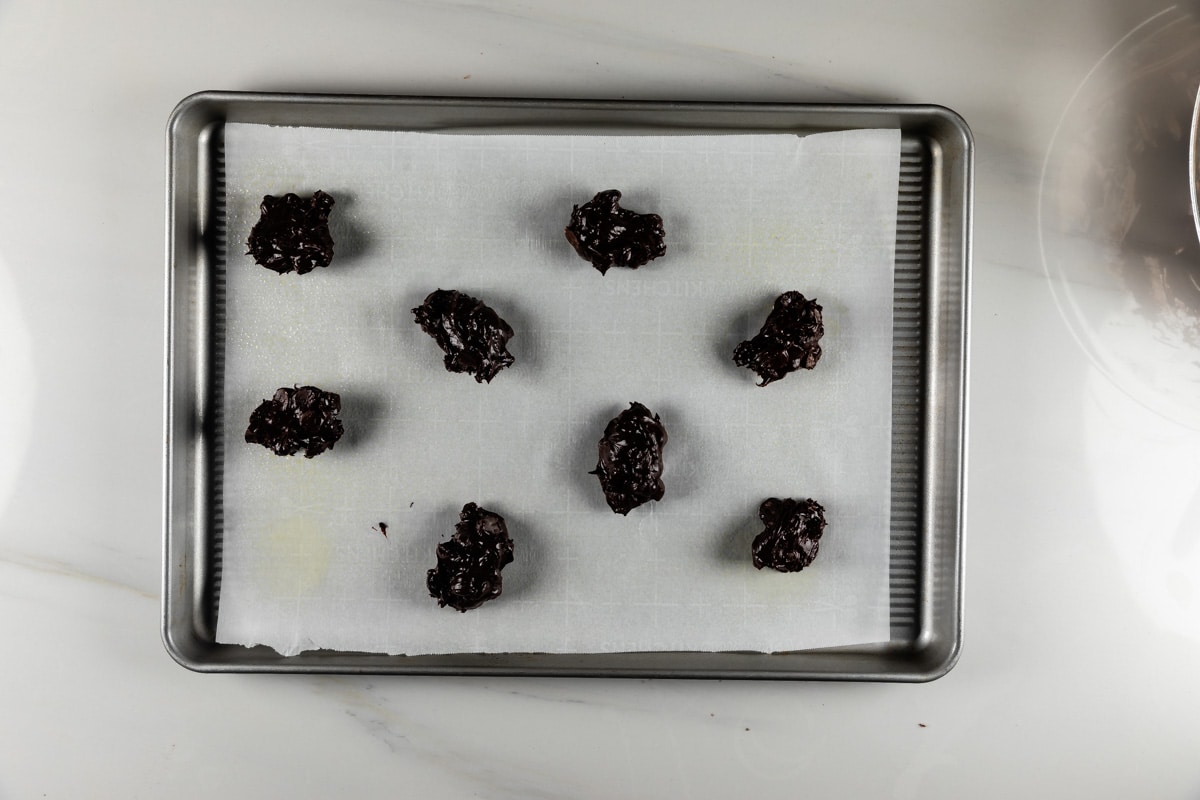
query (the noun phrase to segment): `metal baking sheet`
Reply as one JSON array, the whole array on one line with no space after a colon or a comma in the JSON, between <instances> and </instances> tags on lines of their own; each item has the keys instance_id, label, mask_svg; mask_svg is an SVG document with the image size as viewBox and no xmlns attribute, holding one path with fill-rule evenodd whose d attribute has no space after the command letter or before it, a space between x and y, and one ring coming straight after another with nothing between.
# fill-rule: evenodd
<instances>
[{"instance_id":1,"label":"metal baking sheet","mask_svg":"<svg viewBox=\"0 0 1200 800\"><path fill-rule=\"evenodd\" d=\"M780 104L695 104L209 93L189 97L176 108L168 128L168 214L163 638L169 653L184 666L201 671L263 671L755 678L919 681L937 678L952 667L961 645L967 309L971 210L972 143L966 124L950 110L928 106L827 106ZM518 653L403 656L314 650L285 658L270 648L218 644L214 636L221 574L221 513L218 449L221 359L219 312L224 301L220 267L224 254L218 228L224 201L222 131L227 122L406 131L669 134L707 132L796 133L869 128L899 128L902 135L894 299L892 478L890 549L891 641L885 644L771 654L738 652Z\"/></svg>"}]
</instances>

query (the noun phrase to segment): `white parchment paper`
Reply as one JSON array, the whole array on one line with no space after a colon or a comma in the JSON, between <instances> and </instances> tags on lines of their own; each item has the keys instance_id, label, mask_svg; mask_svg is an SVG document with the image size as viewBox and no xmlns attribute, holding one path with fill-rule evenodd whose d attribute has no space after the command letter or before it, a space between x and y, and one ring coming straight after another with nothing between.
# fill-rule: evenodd
<instances>
[{"instance_id":1,"label":"white parchment paper","mask_svg":"<svg viewBox=\"0 0 1200 800\"><path fill-rule=\"evenodd\" d=\"M314 648L395 653L728 650L780 651L888 640L888 564L892 283L900 136L894 129L813 135L647 136L469 135L353 131L230 124L226 128L228 264L226 282L224 553L217 636L222 643L266 644L287 655ZM466 614L438 607L424 586L437 543L449 537L461 506L470 500L505 516L516 548L500 598ZM441 350L413 323L410 311L434 288L459 289L483 299L513 326L515 364L486 385L443 369ZM670 436L665 452L666 497L622 517L609 511L592 470L604 424L635 399L660 414ZM275 275L242 254L263 195L331 192L335 262L308 275ZM663 216L669 253L637 271L615 269L602 276L572 251L562 234L572 206L609 187L622 190L624 207ZM825 309L824 355L818 366L762 389L730 359L735 344L757 332L778 294L791 288L816 297ZM242 440L249 413L278 387L309 384L341 393L346 434L333 450L314 459L282 458ZM749 555L760 501L768 496L816 497L827 509L828 524L815 565L796 575L754 570Z\"/></svg>"}]
</instances>

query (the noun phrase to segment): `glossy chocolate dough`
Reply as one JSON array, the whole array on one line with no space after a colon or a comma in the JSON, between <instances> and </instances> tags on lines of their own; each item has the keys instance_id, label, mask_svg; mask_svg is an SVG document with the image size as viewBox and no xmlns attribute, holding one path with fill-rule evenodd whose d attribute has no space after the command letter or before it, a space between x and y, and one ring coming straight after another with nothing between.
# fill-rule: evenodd
<instances>
[{"instance_id":1,"label":"glossy chocolate dough","mask_svg":"<svg viewBox=\"0 0 1200 800\"><path fill-rule=\"evenodd\" d=\"M765 386L798 369L811 369L817 364L822 352L819 342L824 332L821 306L814 300L808 300L798 291L789 291L779 296L759 333L749 340L741 343L734 349L733 360L739 366L749 367L760 376L759 386Z\"/></svg>"},{"instance_id":2,"label":"glossy chocolate dough","mask_svg":"<svg viewBox=\"0 0 1200 800\"><path fill-rule=\"evenodd\" d=\"M810 565L818 554L819 542L826 524L823 506L811 499L801 500L770 498L763 501L758 514L765 528L752 542L752 557L755 568L769 567L781 572L797 572Z\"/></svg>"},{"instance_id":3,"label":"glossy chocolate dough","mask_svg":"<svg viewBox=\"0 0 1200 800\"><path fill-rule=\"evenodd\" d=\"M306 458L311 458L333 447L344 432L343 424L337 417L340 412L340 397L337 393L324 391L311 385L297 388L280 387L271 400L265 400L252 412L245 435L245 442L260 444L280 456L291 456L302 450Z\"/></svg>"},{"instance_id":4,"label":"glossy chocolate dough","mask_svg":"<svg viewBox=\"0 0 1200 800\"><path fill-rule=\"evenodd\" d=\"M635 269L665 254L663 222L658 214L639 214L619 207L620 191L612 190L599 192L589 203L574 206L569 224L565 230L566 237L578 254L603 274L613 266L626 267Z\"/></svg>"},{"instance_id":5,"label":"glossy chocolate dough","mask_svg":"<svg viewBox=\"0 0 1200 800\"><path fill-rule=\"evenodd\" d=\"M305 274L318 267L327 267L332 261L334 243L328 227L328 215L334 204L333 197L319 189L309 200L290 193L281 197L265 196L260 206L261 216L249 235L247 251L258 264L281 274L292 272Z\"/></svg>"},{"instance_id":6,"label":"glossy chocolate dough","mask_svg":"<svg viewBox=\"0 0 1200 800\"><path fill-rule=\"evenodd\" d=\"M666 489L661 478L663 471L663 449L668 437L659 417L653 414L642 403L632 402L630 407L609 422L599 443L599 463L591 473L598 476L608 504L613 511L623 515L650 500L661 500Z\"/></svg>"},{"instance_id":7,"label":"glossy chocolate dough","mask_svg":"<svg viewBox=\"0 0 1200 800\"><path fill-rule=\"evenodd\" d=\"M423 304L412 311L417 322L425 332L431 336L445 353L444 364L447 371L472 374L477 382L490 381L502 369L511 365L515 359L505 346L514 333L511 327L490 308L478 299L457 291L438 289L427 296Z\"/></svg>"},{"instance_id":8,"label":"glossy chocolate dough","mask_svg":"<svg viewBox=\"0 0 1200 800\"><path fill-rule=\"evenodd\" d=\"M427 572L427 586L431 596L437 599L440 607L449 606L463 613L501 595L502 590L501 569L513 560L513 543L507 532L504 519L499 515L479 507L474 503L468 503L463 508L451 539L438 545L436 551L438 565Z\"/></svg>"}]
</instances>

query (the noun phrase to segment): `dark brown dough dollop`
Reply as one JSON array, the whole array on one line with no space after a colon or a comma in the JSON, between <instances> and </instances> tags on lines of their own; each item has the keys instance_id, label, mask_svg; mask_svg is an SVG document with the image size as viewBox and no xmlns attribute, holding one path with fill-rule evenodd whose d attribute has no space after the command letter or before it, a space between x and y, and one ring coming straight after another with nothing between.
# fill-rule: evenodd
<instances>
[{"instance_id":1,"label":"dark brown dough dollop","mask_svg":"<svg viewBox=\"0 0 1200 800\"><path fill-rule=\"evenodd\" d=\"M759 386L765 386L798 369L813 369L822 355L820 340L824 332L821 306L814 300L808 300L799 291L788 291L779 296L759 333L736 347L733 354L734 364L750 368L760 376Z\"/></svg>"},{"instance_id":2,"label":"dark brown dough dollop","mask_svg":"<svg viewBox=\"0 0 1200 800\"><path fill-rule=\"evenodd\" d=\"M339 418L341 403L338 393L324 391L314 386L304 386L297 388L280 387L271 399L265 400L252 412L245 435L245 442L260 444L280 456L291 456L303 450L306 458L311 458L333 447L345 430Z\"/></svg>"},{"instance_id":3,"label":"dark brown dough dollop","mask_svg":"<svg viewBox=\"0 0 1200 800\"><path fill-rule=\"evenodd\" d=\"M425 332L431 336L445 353L444 364L447 371L472 374L477 382L490 382L500 370L514 363L514 357L507 349L507 343L514 334L513 329L489 307L480 300L458 291L438 289L427 296L423 304L412 311L417 322Z\"/></svg>"},{"instance_id":4,"label":"dark brown dough dollop","mask_svg":"<svg viewBox=\"0 0 1200 800\"><path fill-rule=\"evenodd\" d=\"M437 599L440 607L450 606L463 613L501 595L502 589L501 569L513 560L513 543L508 534L504 519L499 515L477 506L473 501L463 507L452 538L438 545L436 550L438 565L427 572L427 586L431 596Z\"/></svg>"},{"instance_id":5,"label":"dark brown dough dollop","mask_svg":"<svg viewBox=\"0 0 1200 800\"><path fill-rule=\"evenodd\" d=\"M592 200L582 205L573 206L570 222L565 230L566 237L578 254L603 274L613 266L625 267L635 269L665 254L663 222L658 214L640 214L619 207L620 191L608 190L597 193Z\"/></svg>"},{"instance_id":6,"label":"dark brown dough dollop","mask_svg":"<svg viewBox=\"0 0 1200 800\"><path fill-rule=\"evenodd\" d=\"M663 449L668 437L659 417L638 401L609 422L599 443L599 461L596 469L589 473L597 475L609 506L615 513L624 514L650 500L661 500L666 489L661 478L663 471Z\"/></svg>"},{"instance_id":7,"label":"dark brown dough dollop","mask_svg":"<svg viewBox=\"0 0 1200 800\"><path fill-rule=\"evenodd\" d=\"M826 524L823 506L811 499L801 500L770 498L760 504L759 517L765 528L752 542L752 557L755 568L769 567L781 572L797 572L810 565L818 554L819 542Z\"/></svg>"},{"instance_id":8,"label":"dark brown dough dollop","mask_svg":"<svg viewBox=\"0 0 1200 800\"><path fill-rule=\"evenodd\" d=\"M261 216L250 232L247 251L259 265L281 274L292 272L303 274L332 263L334 243L328 227L328 215L334 204L333 197L318 189L309 200L290 193L282 197L264 196L260 208Z\"/></svg>"}]
</instances>

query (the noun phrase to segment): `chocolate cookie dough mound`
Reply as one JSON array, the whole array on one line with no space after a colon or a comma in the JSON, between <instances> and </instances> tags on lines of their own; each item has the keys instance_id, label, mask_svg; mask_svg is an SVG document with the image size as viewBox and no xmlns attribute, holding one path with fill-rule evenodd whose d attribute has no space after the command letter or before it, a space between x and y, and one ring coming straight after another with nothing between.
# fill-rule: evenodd
<instances>
[{"instance_id":1,"label":"chocolate cookie dough mound","mask_svg":"<svg viewBox=\"0 0 1200 800\"><path fill-rule=\"evenodd\" d=\"M427 586L431 596L437 599L440 607L450 606L463 613L501 595L502 590L501 568L513 561L513 543L508 534L504 519L499 515L479 507L473 502L463 506L453 537L437 546L437 567L427 572Z\"/></svg>"},{"instance_id":2,"label":"chocolate cookie dough mound","mask_svg":"<svg viewBox=\"0 0 1200 800\"><path fill-rule=\"evenodd\" d=\"M599 461L596 469L589 473L597 475L609 506L616 513L627 515L629 511L651 500L661 500L666 489L661 478L663 471L663 448L667 440L667 433L658 416L640 403L634 401L631 406L609 422L599 443Z\"/></svg>"},{"instance_id":3,"label":"chocolate cookie dough mound","mask_svg":"<svg viewBox=\"0 0 1200 800\"><path fill-rule=\"evenodd\" d=\"M760 376L759 386L765 386L798 369L813 369L822 355L820 340L824 332L821 306L814 300L808 300L799 291L788 291L778 297L760 332L751 339L741 343L734 349L733 358L736 365L750 368Z\"/></svg>"},{"instance_id":4,"label":"chocolate cookie dough mound","mask_svg":"<svg viewBox=\"0 0 1200 800\"><path fill-rule=\"evenodd\" d=\"M826 524L823 506L811 499L801 500L770 498L760 504L759 517L765 528L752 542L752 557L754 566L759 569L769 567L781 572L798 572L811 564L818 554L819 542Z\"/></svg>"},{"instance_id":5,"label":"chocolate cookie dough mound","mask_svg":"<svg viewBox=\"0 0 1200 800\"><path fill-rule=\"evenodd\" d=\"M245 437L247 443L260 444L280 456L291 456L303 450L306 458L311 458L333 447L343 434L343 425L338 416L342 405L338 393L324 391L314 386L295 388L280 387L271 399L264 400L251 414Z\"/></svg>"},{"instance_id":6,"label":"chocolate cookie dough mound","mask_svg":"<svg viewBox=\"0 0 1200 800\"><path fill-rule=\"evenodd\" d=\"M610 268L616 266L635 269L665 254L663 222L658 214L640 214L619 207L620 192L616 190L601 191L589 202L573 207L570 222L565 230L566 238L578 254L603 274Z\"/></svg>"},{"instance_id":7,"label":"chocolate cookie dough mound","mask_svg":"<svg viewBox=\"0 0 1200 800\"><path fill-rule=\"evenodd\" d=\"M447 371L472 374L477 382L490 382L500 370L514 363L514 357L507 349L507 343L514 334L512 328L489 307L478 299L457 291L438 289L427 296L423 304L412 311L417 322L425 332L431 336L445 353L444 364Z\"/></svg>"},{"instance_id":8,"label":"chocolate cookie dough mound","mask_svg":"<svg viewBox=\"0 0 1200 800\"><path fill-rule=\"evenodd\" d=\"M328 215L334 204L333 197L318 189L309 200L290 193L282 197L264 196L260 208L261 216L250 232L247 251L259 265L281 274L292 272L303 274L310 272L316 268L328 266L332 261L334 243L328 227Z\"/></svg>"}]
</instances>

